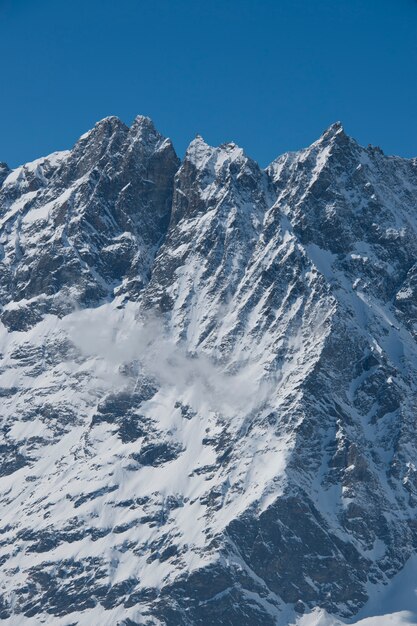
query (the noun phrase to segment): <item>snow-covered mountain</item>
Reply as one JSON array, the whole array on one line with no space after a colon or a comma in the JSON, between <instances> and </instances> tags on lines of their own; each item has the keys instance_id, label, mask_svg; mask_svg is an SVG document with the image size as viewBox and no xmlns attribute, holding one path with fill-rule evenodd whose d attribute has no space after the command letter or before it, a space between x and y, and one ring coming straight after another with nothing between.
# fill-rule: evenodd
<instances>
[{"instance_id":1,"label":"snow-covered mountain","mask_svg":"<svg viewBox=\"0 0 417 626\"><path fill-rule=\"evenodd\" d=\"M180 162L170 141L161 136L148 118L139 116L130 128L114 117L103 119L69 151L57 153L13 170L0 164L0 386L1 408L0 479L1 518L0 537L0 620L12 626L43 624L69 625L266 626L413 623L412 582L417 544L417 161L385 156L379 148L362 148L335 123L310 148L281 156L264 171L234 143L212 148L198 135ZM377 603L393 615L382 617Z\"/></svg>"}]
</instances>

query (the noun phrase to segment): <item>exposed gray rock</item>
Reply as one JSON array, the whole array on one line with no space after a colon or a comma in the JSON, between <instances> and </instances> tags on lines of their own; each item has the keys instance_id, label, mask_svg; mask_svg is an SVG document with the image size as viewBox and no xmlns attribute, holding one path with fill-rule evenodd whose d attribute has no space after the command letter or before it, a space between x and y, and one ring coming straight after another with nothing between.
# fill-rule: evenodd
<instances>
[{"instance_id":1,"label":"exposed gray rock","mask_svg":"<svg viewBox=\"0 0 417 626\"><path fill-rule=\"evenodd\" d=\"M148 281L154 255L165 234L170 219L173 178L179 164L171 143L157 132L149 118L138 116L130 129L115 117L105 118L78 141L70 152L56 153L15 170L5 179L0 194L3 261L0 281L1 299L4 306L3 321L10 329L24 330L41 320L45 313L67 314L77 306L93 306L127 292L134 298Z\"/></svg>"}]
</instances>

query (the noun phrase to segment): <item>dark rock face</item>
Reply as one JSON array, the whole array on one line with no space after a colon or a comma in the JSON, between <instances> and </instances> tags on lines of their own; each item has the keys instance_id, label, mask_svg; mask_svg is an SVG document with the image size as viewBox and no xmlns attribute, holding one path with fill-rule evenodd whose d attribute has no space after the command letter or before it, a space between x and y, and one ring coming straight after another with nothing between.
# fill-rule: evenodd
<instances>
[{"instance_id":1,"label":"dark rock face","mask_svg":"<svg viewBox=\"0 0 417 626\"><path fill-rule=\"evenodd\" d=\"M367 599L363 587L370 564L352 545L341 540L328 526L305 492L279 499L260 516L248 514L232 522L228 531L252 570L278 595L286 602L296 605L308 605L317 601L316 588L328 589L320 603L330 612L339 612L341 604L353 608L363 603Z\"/></svg>"},{"instance_id":2,"label":"dark rock face","mask_svg":"<svg viewBox=\"0 0 417 626\"><path fill-rule=\"evenodd\" d=\"M0 619L30 624L209 625L287 625L317 606L339 617L352 618L366 602L370 585L386 585L417 549L416 393L417 367L417 161L385 156L378 148L362 148L336 124L308 149L280 157L264 171L234 143L212 148L197 136L180 164L170 141L161 136L148 118L138 117L130 128L113 116L100 122L71 149L12 170L0 163L0 400L2 405L0 455L0 496L3 515L0 531Z\"/></svg>"},{"instance_id":3,"label":"dark rock face","mask_svg":"<svg viewBox=\"0 0 417 626\"><path fill-rule=\"evenodd\" d=\"M152 261L157 248L164 236L170 219L174 175L179 166L172 144L158 133L148 118L138 117L130 129L116 118L107 118L97 124L95 128L80 139L70 152L59 153L17 169L4 182L0 194L3 257L0 289L5 310L3 321L10 329L23 330L40 320L46 312L66 314L78 306L95 306L100 302L128 292L134 298L148 281ZM13 302L11 311L6 305Z\"/></svg>"}]
</instances>

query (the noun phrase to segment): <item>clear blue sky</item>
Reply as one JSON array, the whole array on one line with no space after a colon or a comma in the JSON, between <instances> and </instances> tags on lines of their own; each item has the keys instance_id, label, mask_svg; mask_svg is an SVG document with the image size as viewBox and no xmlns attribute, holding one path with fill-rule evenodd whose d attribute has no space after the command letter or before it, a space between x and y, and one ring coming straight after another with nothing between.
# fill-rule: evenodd
<instances>
[{"instance_id":1,"label":"clear blue sky","mask_svg":"<svg viewBox=\"0 0 417 626\"><path fill-rule=\"evenodd\" d=\"M417 0L169 0L0 0L0 158L13 166L70 145L99 119L113 113L129 124L137 113L149 115L163 133L171 137L180 156L197 132L213 145L234 140L264 166L283 151L300 148L312 142L333 122L340 119L348 132L362 143L380 145L386 153L417 156Z\"/></svg>"}]
</instances>

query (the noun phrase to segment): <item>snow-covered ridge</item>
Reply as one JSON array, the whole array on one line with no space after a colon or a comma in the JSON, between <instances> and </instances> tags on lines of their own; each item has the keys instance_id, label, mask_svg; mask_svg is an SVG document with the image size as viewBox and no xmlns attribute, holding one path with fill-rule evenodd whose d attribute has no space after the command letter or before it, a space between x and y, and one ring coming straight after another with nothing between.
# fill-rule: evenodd
<instances>
[{"instance_id":1,"label":"snow-covered ridge","mask_svg":"<svg viewBox=\"0 0 417 626\"><path fill-rule=\"evenodd\" d=\"M413 622L413 588L401 595L404 577L412 577L415 557L417 490L416 382L417 366L417 161L385 156L379 149L359 146L337 122L307 149L281 156L264 170L233 143L211 148L198 135L180 164L170 141L159 134L150 119L139 115L129 128L115 116L102 120L70 149L12 170L0 165L0 396L2 406L0 456L0 557L2 565L0 619L11 624L112 624L330 626Z\"/></svg>"}]
</instances>

